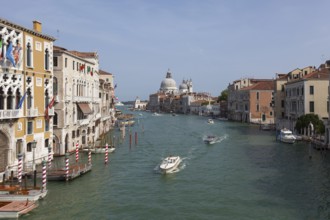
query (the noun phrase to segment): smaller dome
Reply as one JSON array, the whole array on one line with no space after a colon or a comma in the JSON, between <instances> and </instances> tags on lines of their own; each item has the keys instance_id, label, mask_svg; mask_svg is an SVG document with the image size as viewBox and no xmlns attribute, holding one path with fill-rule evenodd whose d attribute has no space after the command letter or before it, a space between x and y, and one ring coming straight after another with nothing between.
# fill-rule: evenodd
<instances>
[{"instance_id":1,"label":"smaller dome","mask_svg":"<svg viewBox=\"0 0 330 220\"><path fill-rule=\"evenodd\" d=\"M179 88L181 90L188 89L188 88L187 84L184 83L180 85Z\"/></svg>"}]
</instances>

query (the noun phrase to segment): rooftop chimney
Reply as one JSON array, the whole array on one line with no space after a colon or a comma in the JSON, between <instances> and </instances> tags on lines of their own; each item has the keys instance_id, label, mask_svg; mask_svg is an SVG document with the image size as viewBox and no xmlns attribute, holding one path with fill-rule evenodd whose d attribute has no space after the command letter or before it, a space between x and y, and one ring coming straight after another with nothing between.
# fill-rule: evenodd
<instances>
[{"instance_id":1,"label":"rooftop chimney","mask_svg":"<svg viewBox=\"0 0 330 220\"><path fill-rule=\"evenodd\" d=\"M33 20L33 27L34 31L39 32L41 33L42 31L42 26L41 22L35 20L34 22Z\"/></svg>"}]
</instances>

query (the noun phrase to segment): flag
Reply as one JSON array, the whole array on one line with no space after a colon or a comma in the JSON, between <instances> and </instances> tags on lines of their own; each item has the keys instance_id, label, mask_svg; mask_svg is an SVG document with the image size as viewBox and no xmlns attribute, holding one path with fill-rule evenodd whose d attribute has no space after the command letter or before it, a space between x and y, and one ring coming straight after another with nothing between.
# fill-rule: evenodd
<instances>
[{"instance_id":1,"label":"flag","mask_svg":"<svg viewBox=\"0 0 330 220\"><path fill-rule=\"evenodd\" d=\"M47 107L45 111L45 119L48 120L49 120L48 107Z\"/></svg>"},{"instance_id":2,"label":"flag","mask_svg":"<svg viewBox=\"0 0 330 220\"><path fill-rule=\"evenodd\" d=\"M15 68L15 62L12 52L13 48L12 43L10 40L8 47L7 48L6 57L13 65Z\"/></svg>"},{"instance_id":3,"label":"flag","mask_svg":"<svg viewBox=\"0 0 330 220\"><path fill-rule=\"evenodd\" d=\"M22 106L26 96L27 92L28 91L26 91L20 100L16 108L16 109L20 109Z\"/></svg>"},{"instance_id":4,"label":"flag","mask_svg":"<svg viewBox=\"0 0 330 220\"><path fill-rule=\"evenodd\" d=\"M48 109L53 107L55 101L55 97L54 95L51 101L46 108L45 113L45 119L48 120L49 120L49 118Z\"/></svg>"},{"instance_id":5,"label":"flag","mask_svg":"<svg viewBox=\"0 0 330 220\"><path fill-rule=\"evenodd\" d=\"M52 108L54 104L55 100L55 96L54 95L51 101L48 106L48 108Z\"/></svg>"},{"instance_id":6,"label":"flag","mask_svg":"<svg viewBox=\"0 0 330 220\"><path fill-rule=\"evenodd\" d=\"M80 71L83 71L85 68L85 64L84 64L80 66Z\"/></svg>"},{"instance_id":7,"label":"flag","mask_svg":"<svg viewBox=\"0 0 330 220\"><path fill-rule=\"evenodd\" d=\"M114 89L118 88L117 87L117 84L115 84Z\"/></svg>"}]
</instances>

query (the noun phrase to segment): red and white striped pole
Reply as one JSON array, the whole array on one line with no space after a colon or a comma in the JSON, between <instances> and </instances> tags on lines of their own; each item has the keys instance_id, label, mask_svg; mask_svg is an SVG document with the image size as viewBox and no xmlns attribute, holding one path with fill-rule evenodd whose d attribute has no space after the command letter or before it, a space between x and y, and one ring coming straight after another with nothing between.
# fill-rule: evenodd
<instances>
[{"instance_id":1,"label":"red and white striped pole","mask_svg":"<svg viewBox=\"0 0 330 220\"><path fill-rule=\"evenodd\" d=\"M105 164L109 163L108 162L108 145L106 142L105 155Z\"/></svg>"},{"instance_id":2,"label":"red and white striped pole","mask_svg":"<svg viewBox=\"0 0 330 220\"><path fill-rule=\"evenodd\" d=\"M79 158L79 144L77 141L76 146L76 162L78 162Z\"/></svg>"},{"instance_id":3,"label":"red and white striped pole","mask_svg":"<svg viewBox=\"0 0 330 220\"><path fill-rule=\"evenodd\" d=\"M22 160L23 156L24 155L20 154L18 156L18 173L17 177L18 179L18 183L21 184L22 180L22 167L23 165Z\"/></svg>"},{"instance_id":4,"label":"red and white striped pole","mask_svg":"<svg viewBox=\"0 0 330 220\"><path fill-rule=\"evenodd\" d=\"M67 152L65 155L65 173L66 181L70 180L69 179L69 155Z\"/></svg>"},{"instance_id":5,"label":"red and white striped pole","mask_svg":"<svg viewBox=\"0 0 330 220\"><path fill-rule=\"evenodd\" d=\"M91 149L89 149L88 154L88 165L90 166L92 162L91 159Z\"/></svg>"},{"instance_id":6,"label":"red and white striped pole","mask_svg":"<svg viewBox=\"0 0 330 220\"><path fill-rule=\"evenodd\" d=\"M46 172L47 174L46 170L47 170L46 162L44 159L42 162L42 192L46 190L47 175Z\"/></svg>"},{"instance_id":7,"label":"red and white striped pole","mask_svg":"<svg viewBox=\"0 0 330 220\"><path fill-rule=\"evenodd\" d=\"M50 145L49 144L48 151L48 167L49 171L51 168L51 159L52 161L51 150L52 150Z\"/></svg>"}]
</instances>

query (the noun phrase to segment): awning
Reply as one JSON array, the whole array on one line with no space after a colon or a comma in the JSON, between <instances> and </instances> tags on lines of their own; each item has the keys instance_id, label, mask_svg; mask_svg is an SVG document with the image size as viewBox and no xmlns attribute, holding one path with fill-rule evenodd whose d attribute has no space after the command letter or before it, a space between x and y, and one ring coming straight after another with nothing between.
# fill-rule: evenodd
<instances>
[{"instance_id":1,"label":"awning","mask_svg":"<svg viewBox=\"0 0 330 220\"><path fill-rule=\"evenodd\" d=\"M93 113L92 112L92 111L87 103L77 103L80 109L83 113L85 115Z\"/></svg>"}]
</instances>

